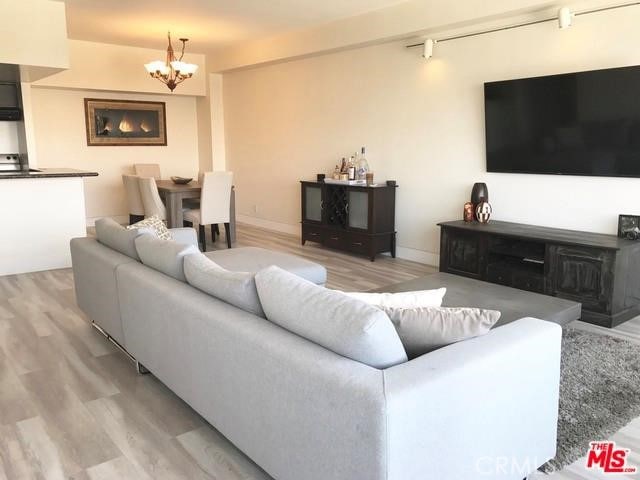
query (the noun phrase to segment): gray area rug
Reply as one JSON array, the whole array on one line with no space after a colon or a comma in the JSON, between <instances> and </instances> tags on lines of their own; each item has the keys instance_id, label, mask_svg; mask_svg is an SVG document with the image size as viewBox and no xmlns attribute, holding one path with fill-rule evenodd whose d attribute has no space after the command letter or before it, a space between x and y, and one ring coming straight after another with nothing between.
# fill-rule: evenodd
<instances>
[{"instance_id":1,"label":"gray area rug","mask_svg":"<svg viewBox=\"0 0 640 480\"><path fill-rule=\"evenodd\" d=\"M566 328L563 337L558 434L558 447L556 457L541 468L542 471L549 473L559 470L585 455L590 441L610 438L615 432L640 415L640 345L605 335L601 335L570 328Z\"/></svg>"}]
</instances>

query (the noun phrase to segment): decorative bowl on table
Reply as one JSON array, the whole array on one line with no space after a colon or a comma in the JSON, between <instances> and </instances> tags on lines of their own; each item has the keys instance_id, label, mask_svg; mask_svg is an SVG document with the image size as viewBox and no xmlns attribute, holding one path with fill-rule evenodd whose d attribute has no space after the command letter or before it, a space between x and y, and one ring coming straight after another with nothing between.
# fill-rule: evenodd
<instances>
[{"instance_id":1,"label":"decorative bowl on table","mask_svg":"<svg viewBox=\"0 0 640 480\"><path fill-rule=\"evenodd\" d=\"M177 176L171 176L170 178L175 184L182 185L190 183L193 179L194 178L188 178Z\"/></svg>"}]
</instances>

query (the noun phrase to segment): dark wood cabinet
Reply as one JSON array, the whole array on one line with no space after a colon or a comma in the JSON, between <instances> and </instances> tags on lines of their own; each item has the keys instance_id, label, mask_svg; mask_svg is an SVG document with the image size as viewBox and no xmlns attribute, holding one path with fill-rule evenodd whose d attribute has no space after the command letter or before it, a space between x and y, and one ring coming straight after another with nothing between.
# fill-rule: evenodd
<instances>
[{"instance_id":1,"label":"dark wood cabinet","mask_svg":"<svg viewBox=\"0 0 640 480\"><path fill-rule=\"evenodd\" d=\"M390 252L395 258L395 190L398 186L351 186L302 181L301 185L302 221L302 244L309 240L328 247L368 256L373 261L378 253Z\"/></svg>"},{"instance_id":2,"label":"dark wood cabinet","mask_svg":"<svg viewBox=\"0 0 640 480\"><path fill-rule=\"evenodd\" d=\"M456 221L441 223L441 241L440 270L446 272L576 301L582 304L582 319L595 324L612 327L640 314L640 242L620 239L614 236L495 221L485 224Z\"/></svg>"}]
</instances>

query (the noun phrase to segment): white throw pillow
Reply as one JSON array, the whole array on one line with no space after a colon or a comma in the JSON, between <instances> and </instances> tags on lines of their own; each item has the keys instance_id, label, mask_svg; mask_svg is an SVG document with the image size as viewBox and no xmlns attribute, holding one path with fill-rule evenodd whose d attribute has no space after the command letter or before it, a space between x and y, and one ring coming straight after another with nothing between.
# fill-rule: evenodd
<instances>
[{"instance_id":1,"label":"white throw pillow","mask_svg":"<svg viewBox=\"0 0 640 480\"><path fill-rule=\"evenodd\" d=\"M441 307L443 298L446 293L446 288L439 288L439 289L416 291L389 293L348 292L341 292L346 295L372 305L383 308L409 308L432 307Z\"/></svg>"},{"instance_id":2,"label":"white throw pillow","mask_svg":"<svg viewBox=\"0 0 640 480\"><path fill-rule=\"evenodd\" d=\"M421 308L383 308L384 312L389 316L399 335L409 358L411 359L441 347L460 341L488 333L502 315L499 311L460 307L455 308L437 307L423 307Z\"/></svg>"},{"instance_id":3,"label":"white throw pillow","mask_svg":"<svg viewBox=\"0 0 640 480\"><path fill-rule=\"evenodd\" d=\"M255 283L255 274L248 272L233 272L223 268L202 253L195 253L184 257L184 274L189 284L200 290L257 316L264 317L264 313L259 299Z\"/></svg>"},{"instance_id":4,"label":"white throw pillow","mask_svg":"<svg viewBox=\"0 0 640 480\"><path fill-rule=\"evenodd\" d=\"M169 240L173 239L173 238L164 221L160 219L157 215L153 215L142 220L134 224L125 227L130 230L133 229L147 228L155 231L157 237L164 240Z\"/></svg>"},{"instance_id":5,"label":"white throw pillow","mask_svg":"<svg viewBox=\"0 0 640 480\"><path fill-rule=\"evenodd\" d=\"M399 337L388 317L384 312L377 308L332 290L326 289L275 266L271 266L258 272L255 277L256 285L262 306L268 320L296 334L340 355L376 368L383 369L406 361L407 357Z\"/></svg>"}]
</instances>

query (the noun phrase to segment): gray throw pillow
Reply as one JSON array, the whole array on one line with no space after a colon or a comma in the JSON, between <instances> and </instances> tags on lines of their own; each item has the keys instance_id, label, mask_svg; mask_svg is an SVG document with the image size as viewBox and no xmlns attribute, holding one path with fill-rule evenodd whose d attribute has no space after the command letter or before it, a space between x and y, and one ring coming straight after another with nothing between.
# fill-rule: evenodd
<instances>
[{"instance_id":1,"label":"gray throw pillow","mask_svg":"<svg viewBox=\"0 0 640 480\"><path fill-rule=\"evenodd\" d=\"M460 307L456 308L438 307L404 308L386 308L381 308L389 316L399 335L410 359L411 359L436 349L456 342L488 333L502 315L499 311Z\"/></svg>"},{"instance_id":2,"label":"gray throw pillow","mask_svg":"<svg viewBox=\"0 0 640 480\"><path fill-rule=\"evenodd\" d=\"M340 355L376 368L382 369L408 361L399 337L387 315L379 309L335 291L318 286L278 267L272 266L257 272L255 279L259 297L267 319L276 324Z\"/></svg>"},{"instance_id":3,"label":"gray throw pillow","mask_svg":"<svg viewBox=\"0 0 640 480\"><path fill-rule=\"evenodd\" d=\"M184 273L188 283L198 289L228 303L258 316L264 317L264 313L259 299L254 278L256 274L248 272L232 272L221 267L202 253L195 253L186 256L184 260Z\"/></svg>"},{"instance_id":4,"label":"gray throw pillow","mask_svg":"<svg viewBox=\"0 0 640 480\"><path fill-rule=\"evenodd\" d=\"M140 258L137 252L135 244L135 239L143 234L153 234L152 230L146 228L128 229L119 224L111 218L102 218L95 221L96 237L99 242L123 254L140 261Z\"/></svg>"},{"instance_id":5,"label":"gray throw pillow","mask_svg":"<svg viewBox=\"0 0 640 480\"><path fill-rule=\"evenodd\" d=\"M184 273L183 263L185 256L199 252L198 248L192 245L181 244L171 240L163 240L156 237L152 234L144 234L135 239L135 244L137 251L142 263L152 268L176 279L185 282L186 280Z\"/></svg>"}]
</instances>

